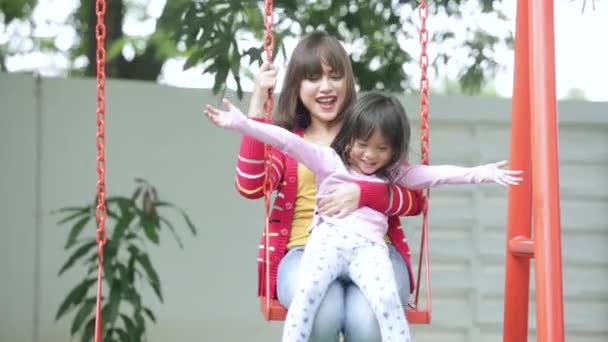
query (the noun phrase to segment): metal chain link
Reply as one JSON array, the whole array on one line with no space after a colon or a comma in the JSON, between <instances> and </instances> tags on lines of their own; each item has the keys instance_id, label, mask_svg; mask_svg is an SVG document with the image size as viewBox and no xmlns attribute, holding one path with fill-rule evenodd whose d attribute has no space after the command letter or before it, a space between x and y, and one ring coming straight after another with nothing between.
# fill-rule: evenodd
<instances>
[{"instance_id":1,"label":"metal chain link","mask_svg":"<svg viewBox=\"0 0 608 342\"><path fill-rule=\"evenodd\" d=\"M429 108L429 100L428 96L429 90L429 82L427 74L429 58L427 52L427 46L429 39L429 35L426 26L426 22L428 15L428 8L425 0L421 0L419 8L419 17L421 24L419 34L419 42L421 46L421 50L419 60L419 64L421 72L420 83L420 136L421 164L428 165L429 161L429 124L428 120ZM419 259L415 293L414 306L418 308L423 264L427 266L425 281L428 287L430 281L429 277L428 242L428 210L429 206L430 190L427 188L422 191L422 212L423 216L422 225L422 231L420 247L420 259ZM430 311L430 290L427 289L426 298Z\"/></svg>"},{"instance_id":2,"label":"metal chain link","mask_svg":"<svg viewBox=\"0 0 608 342\"><path fill-rule=\"evenodd\" d=\"M265 285L266 309L270 308L270 247L270 236L269 232L270 224L272 183L271 178L271 145L265 144L264 149L265 171L265 175L263 187L264 194L265 224L264 232L265 240ZM264 5L264 24L265 28L264 43L264 49L266 53L266 58L269 63L273 61L274 38L272 32L274 19L273 10L273 0L265 0ZM274 89L271 87L268 91L267 97L264 105L266 122L270 123L272 119L271 116L274 105L273 93Z\"/></svg>"},{"instance_id":3,"label":"metal chain link","mask_svg":"<svg viewBox=\"0 0 608 342\"><path fill-rule=\"evenodd\" d=\"M265 0L264 9L264 24L265 28L264 43L264 48L266 55L267 62L271 63L273 59L274 37L272 33L274 17L273 12L273 0ZM264 189L266 201L267 214L270 215L269 211L270 203L269 203L272 184L271 183L270 173L271 167L271 160L270 156L271 150L271 146L267 143L265 146L265 164L266 170L265 174ZM268 90L267 98L264 105L266 121L271 123L272 117L272 112L274 105L274 101L273 94L274 90L271 86Z\"/></svg>"},{"instance_id":4,"label":"metal chain link","mask_svg":"<svg viewBox=\"0 0 608 342\"><path fill-rule=\"evenodd\" d=\"M105 100L105 67L106 53L104 45L106 34L106 28L104 24L104 20L106 8L105 0L96 0L96 4L97 24L95 28L95 32L97 44L96 56L97 72L96 83L97 81L97 108L96 112L97 130L96 138L97 152L97 160L96 158L98 180L97 181L97 197L96 218L98 223L98 227L96 239L97 243L106 243L105 220L106 216L105 197Z\"/></svg>"},{"instance_id":5,"label":"metal chain link","mask_svg":"<svg viewBox=\"0 0 608 342\"><path fill-rule=\"evenodd\" d=\"M429 87L429 82L427 74L429 58L427 52L427 47L429 36L426 26L426 20L428 16L428 9L425 1L423 0L419 8L419 17L421 22L421 26L419 34L419 39L421 47L421 51L419 61L419 65L421 70L420 87L420 102L421 134L420 138L421 144L421 162L428 165L429 159L429 125L428 121L429 107L429 101L428 97Z\"/></svg>"},{"instance_id":6,"label":"metal chain link","mask_svg":"<svg viewBox=\"0 0 608 342\"><path fill-rule=\"evenodd\" d=\"M428 165L430 148L429 141L429 124L428 120L429 110L429 100L428 96L429 90L429 81L427 73L429 62L427 51L427 46L429 39L429 35L426 26L426 20L428 16L428 8L425 0L422 0L419 9L419 16L421 23L419 35L419 39L421 47L421 51L419 61L419 65L421 70L420 85L420 137L421 159L421 164ZM424 197L423 208L424 219L426 222L426 214L428 210L428 199L430 192L426 188L423 192Z\"/></svg>"},{"instance_id":7,"label":"metal chain link","mask_svg":"<svg viewBox=\"0 0 608 342\"><path fill-rule=\"evenodd\" d=\"M95 34L97 47L96 52L96 102L97 106L96 113L97 132L96 137L97 156L96 160L97 174L98 177L96 187L97 195L96 218L97 222L96 239L98 246L98 264L95 330L94 342L102 342L103 337L102 330L101 304L102 300L103 258L104 247L107 241L107 237L105 227L105 220L107 216L105 198L106 189L105 178L105 98L105 82L106 78L105 71L106 54L105 47L106 29L105 22L106 4L105 0L96 0L95 9L97 20L95 28Z\"/></svg>"}]
</instances>

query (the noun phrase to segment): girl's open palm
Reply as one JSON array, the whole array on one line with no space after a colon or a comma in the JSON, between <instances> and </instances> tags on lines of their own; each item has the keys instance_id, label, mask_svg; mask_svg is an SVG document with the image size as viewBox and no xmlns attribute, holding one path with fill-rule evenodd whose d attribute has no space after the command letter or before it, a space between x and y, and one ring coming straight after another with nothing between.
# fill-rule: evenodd
<instances>
[{"instance_id":1,"label":"girl's open palm","mask_svg":"<svg viewBox=\"0 0 608 342\"><path fill-rule=\"evenodd\" d=\"M524 171L518 170L512 170L505 168L508 166L508 162L505 160L500 162L483 165L481 170L485 173L485 178L491 180L492 182L500 184L504 186L511 185L518 185L523 179L521 176Z\"/></svg>"},{"instance_id":2,"label":"girl's open palm","mask_svg":"<svg viewBox=\"0 0 608 342\"><path fill-rule=\"evenodd\" d=\"M226 128L230 128L234 127L238 123L244 120L247 120L247 118L238 108L233 105L225 98L222 102L227 110L221 110L214 107L208 104L205 112L208 118L215 124L220 127Z\"/></svg>"}]
</instances>

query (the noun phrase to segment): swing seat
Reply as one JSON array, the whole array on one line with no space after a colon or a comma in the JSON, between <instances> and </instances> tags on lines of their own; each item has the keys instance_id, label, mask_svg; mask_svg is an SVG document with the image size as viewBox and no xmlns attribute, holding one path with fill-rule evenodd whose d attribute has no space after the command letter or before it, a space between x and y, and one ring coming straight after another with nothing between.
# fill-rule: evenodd
<instances>
[{"instance_id":1,"label":"swing seat","mask_svg":"<svg viewBox=\"0 0 608 342\"><path fill-rule=\"evenodd\" d=\"M267 301L265 297L260 297L260 306L265 320L270 321L284 321L288 310L276 299L270 300L270 304L271 305L267 306ZM405 314L407 319L410 324L429 324L431 320L431 314L430 310L423 310L412 306L408 306L405 310Z\"/></svg>"}]
</instances>

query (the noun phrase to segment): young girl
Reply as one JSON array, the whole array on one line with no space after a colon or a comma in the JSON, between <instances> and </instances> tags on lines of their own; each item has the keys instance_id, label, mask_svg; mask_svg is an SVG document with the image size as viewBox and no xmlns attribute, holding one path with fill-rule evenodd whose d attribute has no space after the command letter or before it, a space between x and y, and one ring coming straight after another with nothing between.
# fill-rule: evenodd
<instances>
[{"instance_id":1,"label":"young girl","mask_svg":"<svg viewBox=\"0 0 608 342\"><path fill-rule=\"evenodd\" d=\"M402 184L411 188L422 188L443 184L497 183L502 184L517 184L522 179L516 176L522 172L502 169L504 162L469 168L450 166L404 166L409 146L410 129L404 109L395 98L377 93L367 93L357 100L352 113L345 121L330 147L320 147L282 128L250 120L235 107L225 100L228 111L222 111L207 105L207 115L216 125L234 130L275 146L289 154L312 170L316 177L318 193L321 197L333 184L361 179ZM383 341L411 341L408 324L404 316L384 238L387 228L387 215L363 206L342 218L322 215L315 215L309 240L302 258L299 288L288 311L282 341L307 341L318 306L330 283L343 274L348 274L361 290L371 305L379 324Z\"/></svg>"}]
</instances>

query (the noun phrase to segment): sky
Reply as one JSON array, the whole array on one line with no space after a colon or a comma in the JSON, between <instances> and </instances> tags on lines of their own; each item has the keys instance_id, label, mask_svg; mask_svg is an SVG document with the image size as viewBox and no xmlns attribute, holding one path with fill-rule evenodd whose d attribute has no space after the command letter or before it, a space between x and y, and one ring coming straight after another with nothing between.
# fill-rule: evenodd
<instances>
[{"instance_id":1,"label":"sky","mask_svg":"<svg viewBox=\"0 0 608 342\"><path fill-rule=\"evenodd\" d=\"M555 0L555 47L556 69L556 91L558 99L565 97L572 88L581 89L589 101L608 101L608 87L604 84L608 78L608 44L601 32L608 33L608 2L596 0L594 9L591 0L587 0L585 11L582 11L583 0ZM59 46L67 49L76 37L74 32L69 26L58 24L64 21L69 11L77 6L77 0L39 0L39 8L34 14L34 20L38 23L36 35L59 33L57 41ZM214 79L211 75L201 75L201 68L182 71L183 60L169 60L165 65L160 82L178 87L199 88L210 88ZM482 15L475 7L475 2L469 2L463 17L466 22L475 22L486 31L493 33L502 33L515 28L516 0L504 0L500 6L510 20L501 23L494 15ZM10 71L35 68L43 75L54 76L56 70L67 67L67 61L41 54L35 54L12 59L6 62ZM504 46L497 50L495 57L500 66L500 71L494 80L490 82L501 96L509 97L512 92L513 52ZM438 86L445 75L455 80L458 69L458 61L466 58L466 52L455 45L450 53L453 57L450 65L436 74L430 70L431 83ZM466 24L451 18L430 16L426 25L431 31L449 27L460 37L464 37ZM148 34L154 30L154 20L141 21L127 19L123 28L127 34ZM165 0L129 0L134 3L143 4L147 13L153 17L158 17L162 11ZM419 55L420 47L417 40L403 43L405 48L413 55ZM278 55L274 61L279 69L279 89L286 62ZM415 79L419 77L420 72L415 65L405 69ZM445 49L446 46L429 45L430 58L437 49ZM246 92L252 88L251 81L243 77L243 86ZM296 41L295 37L286 43L289 56ZM8 37L0 34L0 43L6 41ZM347 50L352 51L358 47L346 46ZM126 55L134 53L126 49L122 51ZM251 70L254 74L257 68L253 66ZM228 87L233 86L233 82L228 81ZM29 32L19 32L24 36ZM129 15L137 16L137 12Z\"/></svg>"}]
</instances>

